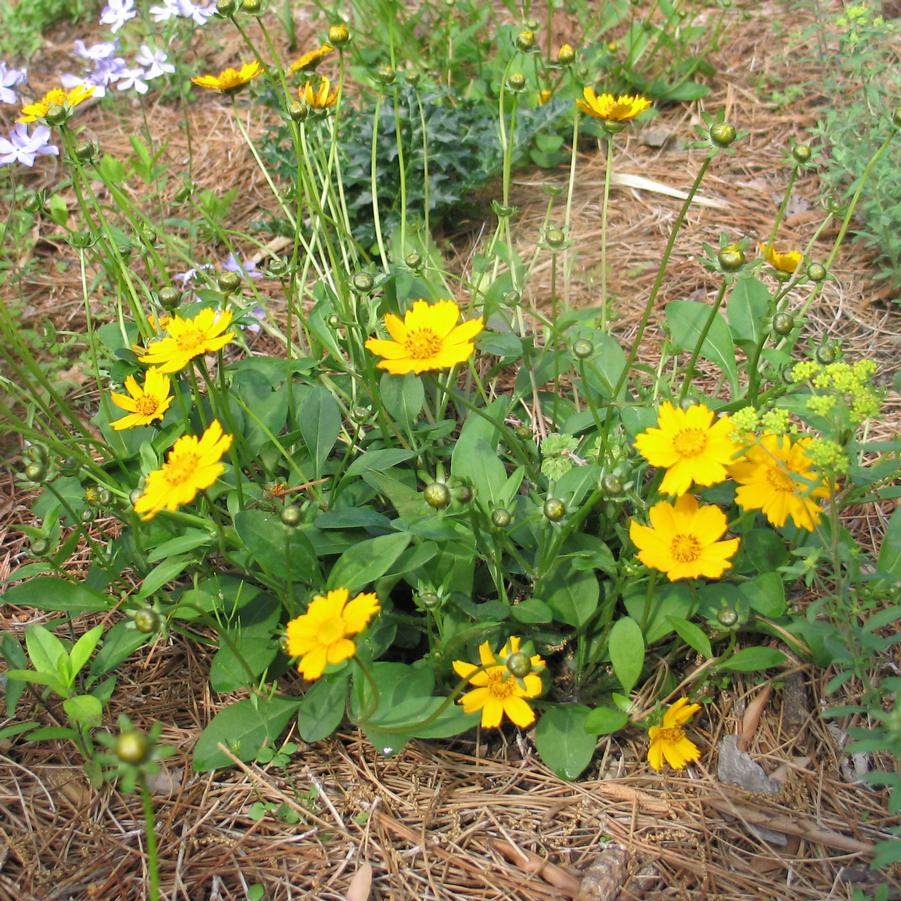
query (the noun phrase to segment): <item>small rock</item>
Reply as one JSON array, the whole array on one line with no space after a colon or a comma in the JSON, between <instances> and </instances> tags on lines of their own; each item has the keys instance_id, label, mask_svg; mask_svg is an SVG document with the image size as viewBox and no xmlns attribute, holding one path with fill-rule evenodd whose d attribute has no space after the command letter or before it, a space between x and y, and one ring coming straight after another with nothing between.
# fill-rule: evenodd
<instances>
[{"instance_id":1,"label":"small rock","mask_svg":"<svg viewBox=\"0 0 901 901\"><path fill-rule=\"evenodd\" d=\"M738 737L734 735L727 735L719 743L718 750L717 777L723 782L737 785L748 791L775 795L779 793L782 787L780 782L769 777L760 765L755 762L748 753L738 750L737 743Z\"/></svg>"},{"instance_id":2,"label":"small rock","mask_svg":"<svg viewBox=\"0 0 901 901\"><path fill-rule=\"evenodd\" d=\"M622 845L610 843L604 846L600 854L584 873L579 885L579 890L573 901L614 901L620 893L626 875L629 858L629 853Z\"/></svg>"},{"instance_id":3,"label":"small rock","mask_svg":"<svg viewBox=\"0 0 901 901\"><path fill-rule=\"evenodd\" d=\"M671 141L675 133L673 129L665 125L659 124L648 126L641 130L640 137L642 144L655 148L661 148Z\"/></svg>"}]
</instances>

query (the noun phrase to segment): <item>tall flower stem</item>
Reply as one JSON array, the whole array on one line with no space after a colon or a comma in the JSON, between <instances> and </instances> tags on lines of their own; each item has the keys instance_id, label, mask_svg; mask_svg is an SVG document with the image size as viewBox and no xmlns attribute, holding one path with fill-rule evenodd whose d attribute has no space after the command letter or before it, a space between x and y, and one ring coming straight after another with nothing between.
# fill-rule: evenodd
<instances>
[{"instance_id":1,"label":"tall flower stem","mask_svg":"<svg viewBox=\"0 0 901 901\"><path fill-rule=\"evenodd\" d=\"M155 831L155 818L151 796L145 779L142 774L138 780L145 821L145 833L147 849L147 863L149 879L148 896L151 901L159 901L160 895L158 855Z\"/></svg>"},{"instance_id":2,"label":"tall flower stem","mask_svg":"<svg viewBox=\"0 0 901 901\"><path fill-rule=\"evenodd\" d=\"M697 340L684 376L680 393L680 400L684 400L690 387L698 358L724 298L728 283L724 279Z\"/></svg>"},{"instance_id":3,"label":"tall flower stem","mask_svg":"<svg viewBox=\"0 0 901 901\"><path fill-rule=\"evenodd\" d=\"M767 246L773 249L776 234L784 216L787 206L792 194L793 188L799 172L799 165L795 164L792 169L780 206L768 237Z\"/></svg>"},{"instance_id":4,"label":"tall flower stem","mask_svg":"<svg viewBox=\"0 0 901 901\"><path fill-rule=\"evenodd\" d=\"M564 232L568 239L570 234L572 217L572 209L576 172L578 149L580 115L576 107L573 117L573 124L571 154L564 220ZM564 263L564 302L568 309L570 305L572 262L572 254L567 252Z\"/></svg>"},{"instance_id":5,"label":"tall flower stem","mask_svg":"<svg viewBox=\"0 0 901 901\"><path fill-rule=\"evenodd\" d=\"M608 134L606 139L607 149L603 197L601 227L601 315L600 326L602 331L607 332L608 295L607 290L607 232L609 193L613 161L613 134Z\"/></svg>"}]
</instances>

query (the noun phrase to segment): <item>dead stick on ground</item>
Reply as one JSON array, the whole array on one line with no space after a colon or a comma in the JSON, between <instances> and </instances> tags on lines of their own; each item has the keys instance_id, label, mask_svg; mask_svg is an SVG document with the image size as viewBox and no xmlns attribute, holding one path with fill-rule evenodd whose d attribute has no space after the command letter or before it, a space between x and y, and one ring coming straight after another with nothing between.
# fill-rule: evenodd
<instances>
[{"instance_id":1,"label":"dead stick on ground","mask_svg":"<svg viewBox=\"0 0 901 901\"><path fill-rule=\"evenodd\" d=\"M569 896L574 897L579 893L580 881L567 871L534 853L527 850L520 849L501 839L491 838L489 844L524 871L540 877Z\"/></svg>"}]
</instances>

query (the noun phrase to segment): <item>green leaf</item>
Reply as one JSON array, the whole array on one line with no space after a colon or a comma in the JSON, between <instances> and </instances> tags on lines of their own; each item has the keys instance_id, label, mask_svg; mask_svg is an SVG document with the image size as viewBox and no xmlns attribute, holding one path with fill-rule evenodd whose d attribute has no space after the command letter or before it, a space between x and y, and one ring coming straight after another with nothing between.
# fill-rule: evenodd
<instances>
[{"instance_id":1,"label":"green leaf","mask_svg":"<svg viewBox=\"0 0 901 901\"><path fill-rule=\"evenodd\" d=\"M590 710L585 719L584 728L593 735L604 735L616 732L625 727L629 721L627 713L607 707L600 706Z\"/></svg>"},{"instance_id":2,"label":"green leaf","mask_svg":"<svg viewBox=\"0 0 901 901\"><path fill-rule=\"evenodd\" d=\"M215 690L223 693L232 691L255 682L276 656L278 648L273 636L281 615L281 603L271 595L261 593L250 597L235 611L230 611L228 624L223 630L230 639L220 638L220 647L210 666L210 683Z\"/></svg>"},{"instance_id":3,"label":"green leaf","mask_svg":"<svg viewBox=\"0 0 901 901\"><path fill-rule=\"evenodd\" d=\"M11 633L4 633L0 642L0 653L5 661L7 670L17 669L24 670L27 666L27 658L18 640ZM5 698L6 714L9 718L13 717L19 700L26 687L22 682L8 682L5 689Z\"/></svg>"},{"instance_id":4,"label":"green leaf","mask_svg":"<svg viewBox=\"0 0 901 901\"><path fill-rule=\"evenodd\" d=\"M425 390L422 380L418 375L411 373L402 376L392 375L386 372L382 375L379 386L381 403L394 420L404 426L409 427L414 424L420 413L425 401Z\"/></svg>"},{"instance_id":5,"label":"green leaf","mask_svg":"<svg viewBox=\"0 0 901 901\"><path fill-rule=\"evenodd\" d=\"M754 276L738 279L727 301L726 311L729 327L736 343L749 353L766 338L767 320L771 299L770 293L764 284Z\"/></svg>"},{"instance_id":6,"label":"green leaf","mask_svg":"<svg viewBox=\"0 0 901 901\"><path fill-rule=\"evenodd\" d=\"M298 731L303 740L310 743L322 740L332 734L338 727L344 718L350 669L331 675L325 675L306 692L300 702L298 713Z\"/></svg>"},{"instance_id":7,"label":"green leaf","mask_svg":"<svg viewBox=\"0 0 901 901\"><path fill-rule=\"evenodd\" d=\"M73 677L79 673L86 663L95 649L103 633L103 625L98 625L81 636L75 644L69 654L69 658L72 670Z\"/></svg>"},{"instance_id":8,"label":"green leaf","mask_svg":"<svg viewBox=\"0 0 901 901\"><path fill-rule=\"evenodd\" d=\"M896 579L901 581L901 507L896 507L889 521L880 551L878 561L878 569Z\"/></svg>"},{"instance_id":9,"label":"green leaf","mask_svg":"<svg viewBox=\"0 0 901 901\"><path fill-rule=\"evenodd\" d=\"M782 666L788 661L785 654L777 649L768 647L750 647L737 652L725 660L717 664L717 669L739 672L755 672Z\"/></svg>"},{"instance_id":10,"label":"green leaf","mask_svg":"<svg viewBox=\"0 0 901 901\"><path fill-rule=\"evenodd\" d=\"M498 455L497 448L499 428L483 416L471 412L465 422L453 450L451 461L451 475L472 484L477 501L484 510L489 511L498 503L507 481L506 470ZM483 412L494 422L502 422L507 408L506 401L495 402Z\"/></svg>"},{"instance_id":11,"label":"green leaf","mask_svg":"<svg viewBox=\"0 0 901 901\"><path fill-rule=\"evenodd\" d=\"M99 699L91 695L79 695L63 700L63 706L70 720L84 727L93 728L99 726L102 720L103 707Z\"/></svg>"},{"instance_id":12,"label":"green leaf","mask_svg":"<svg viewBox=\"0 0 901 901\"><path fill-rule=\"evenodd\" d=\"M273 514L258 510L243 510L234 517L235 530L248 551L264 571L281 579L290 578L313 584L321 579L318 559L312 545L300 529L287 527Z\"/></svg>"},{"instance_id":13,"label":"green leaf","mask_svg":"<svg viewBox=\"0 0 901 901\"><path fill-rule=\"evenodd\" d=\"M65 670L60 670L61 661L68 663L68 656L65 646L52 632L40 625L28 626L25 632L26 645L31 663L35 670L42 673L53 675L65 675Z\"/></svg>"},{"instance_id":14,"label":"green leaf","mask_svg":"<svg viewBox=\"0 0 901 901\"><path fill-rule=\"evenodd\" d=\"M647 618L644 636L646 645L650 646L673 631L669 617L688 618L692 609L692 601L690 591L685 584L658 584L650 599L650 614ZM624 598L624 604L629 615L638 623L645 621L646 591L641 590Z\"/></svg>"},{"instance_id":15,"label":"green leaf","mask_svg":"<svg viewBox=\"0 0 901 901\"><path fill-rule=\"evenodd\" d=\"M341 414L337 403L332 395L325 388L315 386L303 396L298 424L304 441L313 459L316 479L321 475L323 465L335 444L341 428Z\"/></svg>"},{"instance_id":16,"label":"green leaf","mask_svg":"<svg viewBox=\"0 0 901 901\"><path fill-rule=\"evenodd\" d=\"M536 598L531 598L514 605L513 605L510 611L512 618L518 622L528 624L552 622L553 616L553 612L550 606L546 603Z\"/></svg>"},{"instance_id":17,"label":"green leaf","mask_svg":"<svg viewBox=\"0 0 901 901\"><path fill-rule=\"evenodd\" d=\"M147 561L151 563L186 553L197 548L210 545L215 536L207 530L193 529L186 529L180 534L174 538L164 542L149 550L147 554Z\"/></svg>"},{"instance_id":18,"label":"green leaf","mask_svg":"<svg viewBox=\"0 0 901 901\"><path fill-rule=\"evenodd\" d=\"M241 700L219 712L203 731L194 749L192 765L195 772L204 772L231 765L230 759L217 748L220 743L229 748L240 761L253 760L263 746L274 746L288 722L298 709L299 699L274 696L268 699Z\"/></svg>"},{"instance_id":19,"label":"green leaf","mask_svg":"<svg viewBox=\"0 0 901 901\"><path fill-rule=\"evenodd\" d=\"M622 617L613 624L608 640L608 644L611 661L614 671L623 688L624 692L628 694L638 681L644 665L645 653L645 645L640 626L631 617Z\"/></svg>"},{"instance_id":20,"label":"green leaf","mask_svg":"<svg viewBox=\"0 0 901 901\"><path fill-rule=\"evenodd\" d=\"M378 449L376 450L365 450L350 464L345 473L345 477L357 476L367 472L383 472L415 456L414 452L401 449Z\"/></svg>"},{"instance_id":21,"label":"green leaf","mask_svg":"<svg viewBox=\"0 0 901 901\"><path fill-rule=\"evenodd\" d=\"M113 670L139 648L152 639L153 635L142 633L135 629L129 620L125 620L118 623L105 635L103 645L92 661L89 673L94 677L99 677Z\"/></svg>"},{"instance_id":22,"label":"green leaf","mask_svg":"<svg viewBox=\"0 0 901 901\"><path fill-rule=\"evenodd\" d=\"M771 618L782 616L786 610L785 585L781 577L777 572L764 572L750 580L738 586L740 593L752 609L764 616Z\"/></svg>"},{"instance_id":23,"label":"green leaf","mask_svg":"<svg viewBox=\"0 0 901 901\"><path fill-rule=\"evenodd\" d=\"M361 542L344 553L335 564L328 579L328 587L333 588L345 587L352 593L374 582L389 570L410 542L412 536L407 533L393 533Z\"/></svg>"},{"instance_id":24,"label":"green leaf","mask_svg":"<svg viewBox=\"0 0 901 901\"><path fill-rule=\"evenodd\" d=\"M789 555L784 542L776 532L771 529L755 528L743 535L741 541L741 550L758 573L775 573L779 567L786 563Z\"/></svg>"},{"instance_id":25,"label":"green leaf","mask_svg":"<svg viewBox=\"0 0 901 901\"><path fill-rule=\"evenodd\" d=\"M48 576L36 578L7 590L0 599L9 604L33 607L46 611L61 611L75 613L107 611L115 605L109 597L82 584L75 584L56 577Z\"/></svg>"},{"instance_id":26,"label":"green leaf","mask_svg":"<svg viewBox=\"0 0 901 901\"><path fill-rule=\"evenodd\" d=\"M540 717L535 732L536 747L543 761L561 778L572 780L577 779L590 763L596 746L596 737L585 729L589 708L581 705L567 704L550 708Z\"/></svg>"},{"instance_id":27,"label":"green leaf","mask_svg":"<svg viewBox=\"0 0 901 901\"><path fill-rule=\"evenodd\" d=\"M711 305L692 301L671 301L666 307L667 324L675 350L693 352L711 313ZM726 375L734 392L738 392L738 382L733 339L725 320L718 311L712 322L710 329L701 346L700 356L716 364Z\"/></svg>"},{"instance_id":28,"label":"green leaf","mask_svg":"<svg viewBox=\"0 0 901 901\"><path fill-rule=\"evenodd\" d=\"M177 578L192 562L192 558L188 556L181 556L168 558L157 565L144 579L137 596L141 599L146 599L170 582Z\"/></svg>"},{"instance_id":29,"label":"green leaf","mask_svg":"<svg viewBox=\"0 0 901 901\"><path fill-rule=\"evenodd\" d=\"M555 568L551 577L547 580L554 586L546 601L555 614L562 622L579 629L585 626L597 608L600 596L600 588L597 578L592 571L579 572L571 560L564 560Z\"/></svg>"},{"instance_id":30,"label":"green leaf","mask_svg":"<svg viewBox=\"0 0 901 901\"><path fill-rule=\"evenodd\" d=\"M683 618L670 616L668 620L674 630L689 646L707 659L712 658L713 654L708 636L698 626Z\"/></svg>"}]
</instances>

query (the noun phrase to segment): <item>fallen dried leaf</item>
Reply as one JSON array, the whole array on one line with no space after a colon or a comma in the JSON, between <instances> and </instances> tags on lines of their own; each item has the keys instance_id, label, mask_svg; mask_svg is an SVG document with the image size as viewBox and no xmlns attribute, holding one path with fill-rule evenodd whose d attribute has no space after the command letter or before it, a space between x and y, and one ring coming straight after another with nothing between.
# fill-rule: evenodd
<instances>
[{"instance_id":1,"label":"fallen dried leaf","mask_svg":"<svg viewBox=\"0 0 901 901\"><path fill-rule=\"evenodd\" d=\"M364 862L359 866L351 880L346 896L346 901L368 901L371 891L373 870L371 866L368 862Z\"/></svg>"}]
</instances>

